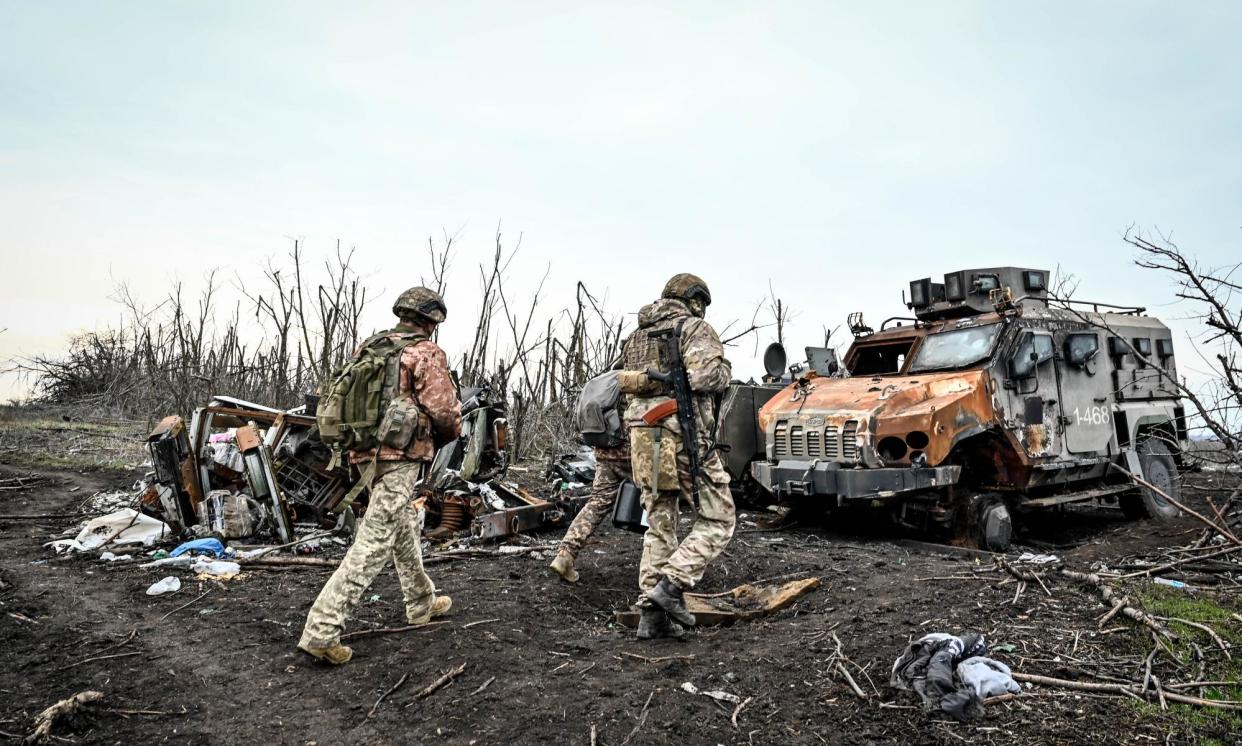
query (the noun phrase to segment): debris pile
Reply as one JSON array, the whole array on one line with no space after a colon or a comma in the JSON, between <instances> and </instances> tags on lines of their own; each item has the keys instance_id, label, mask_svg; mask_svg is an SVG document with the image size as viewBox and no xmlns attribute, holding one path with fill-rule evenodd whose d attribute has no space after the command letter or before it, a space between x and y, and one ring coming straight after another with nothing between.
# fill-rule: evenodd
<instances>
[{"instance_id":1,"label":"debris pile","mask_svg":"<svg viewBox=\"0 0 1242 746\"><path fill-rule=\"evenodd\" d=\"M351 535L357 514L365 513L367 494L359 483L359 469L320 440L316 425L314 396L297 409L281 410L226 396L217 396L194 412L188 424L177 414L163 418L145 440L153 472L134 487L137 496L120 492L97 495L90 499L93 510L108 512L82 527L74 536L49 543L58 551L106 550L113 545L138 544L149 547L157 543L201 539L220 543L241 539L270 542L304 552ZM416 496L427 512L424 530L429 538L439 540L458 538L492 539L568 523L585 500L571 489L587 486L593 476L594 459L576 459L571 479L557 480L554 500L544 500L522 486L502 480L508 470L507 425L504 402L485 389L464 389L462 436L440 448Z\"/></svg>"}]
</instances>

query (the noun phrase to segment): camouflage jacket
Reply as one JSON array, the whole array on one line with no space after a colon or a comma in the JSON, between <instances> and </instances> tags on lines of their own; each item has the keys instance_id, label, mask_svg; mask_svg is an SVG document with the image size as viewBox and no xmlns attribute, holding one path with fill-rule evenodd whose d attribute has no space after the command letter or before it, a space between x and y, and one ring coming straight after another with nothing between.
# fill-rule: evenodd
<instances>
[{"instance_id":1,"label":"camouflage jacket","mask_svg":"<svg viewBox=\"0 0 1242 746\"><path fill-rule=\"evenodd\" d=\"M708 448L715 430L718 397L726 391L732 377L731 364L725 357L723 346L716 332L708 322L693 315L686 303L675 299L660 299L642 308L638 317L638 329L626 340L623 350L624 367L629 370L644 370L648 367L660 367L647 340L648 333L672 327L683 320L680 347L691 388L695 393L696 422L700 450ZM632 426L640 424L642 415L653 407L667 401L669 397L660 394L652 396L630 395L625 412L626 421ZM675 417L670 417L663 424L671 430L680 431Z\"/></svg>"},{"instance_id":2,"label":"camouflage jacket","mask_svg":"<svg viewBox=\"0 0 1242 746\"><path fill-rule=\"evenodd\" d=\"M449 367L446 354L432 341L426 340L407 345L401 353L400 369L397 396L413 397L430 421L433 437L416 438L405 451L387 447L381 447L378 457L380 461L429 461L433 459L438 445L459 438L461 431L461 406L455 386L449 374ZM373 456L374 451L355 451L350 453L350 460L353 464L369 461ZM396 331L408 332L415 329L399 326Z\"/></svg>"}]
</instances>

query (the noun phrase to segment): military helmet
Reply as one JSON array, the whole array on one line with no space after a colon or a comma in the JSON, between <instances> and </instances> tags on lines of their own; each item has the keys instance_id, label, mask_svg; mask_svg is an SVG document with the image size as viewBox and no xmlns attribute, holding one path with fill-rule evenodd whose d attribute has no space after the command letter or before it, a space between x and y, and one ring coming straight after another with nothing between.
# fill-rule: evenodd
<instances>
[{"instance_id":1,"label":"military helmet","mask_svg":"<svg viewBox=\"0 0 1242 746\"><path fill-rule=\"evenodd\" d=\"M447 313L446 306L442 298L437 292L425 287L418 286L409 289L402 293L395 302L392 309L394 314L400 318L416 317L431 321L438 324L445 320Z\"/></svg>"},{"instance_id":2,"label":"military helmet","mask_svg":"<svg viewBox=\"0 0 1242 746\"><path fill-rule=\"evenodd\" d=\"M671 278L663 288L662 297L685 301L700 300L704 306L711 305L711 294L706 283L698 276L688 273L679 273Z\"/></svg>"}]
</instances>

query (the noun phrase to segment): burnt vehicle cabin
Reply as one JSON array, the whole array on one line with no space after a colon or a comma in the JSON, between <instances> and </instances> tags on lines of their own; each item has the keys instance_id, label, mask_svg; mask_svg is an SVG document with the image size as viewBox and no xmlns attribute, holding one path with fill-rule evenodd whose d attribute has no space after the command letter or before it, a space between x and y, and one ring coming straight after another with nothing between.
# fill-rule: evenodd
<instances>
[{"instance_id":1,"label":"burnt vehicle cabin","mask_svg":"<svg viewBox=\"0 0 1242 746\"><path fill-rule=\"evenodd\" d=\"M1140 476L1177 500L1178 465L1185 436L1184 415L1175 386L1175 358L1169 328L1137 308L1049 299L1047 271L1005 267L959 271L944 276L943 283L924 279L911 283L908 304L915 318L888 320L872 331L857 313L849 318L855 340L844 357L842 375L827 377L808 371L775 395L761 408L758 420L766 441L766 457L750 465L758 484L782 499L814 498L832 508L863 506L888 508L899 523L994 549L1007 548L1012 534L1012 517L1021 511L1086 500L1118 501L1128 516L1168 518L1178 510L1153 489L1135 487L1127 473Z\"/></svg>"}]
</instances>

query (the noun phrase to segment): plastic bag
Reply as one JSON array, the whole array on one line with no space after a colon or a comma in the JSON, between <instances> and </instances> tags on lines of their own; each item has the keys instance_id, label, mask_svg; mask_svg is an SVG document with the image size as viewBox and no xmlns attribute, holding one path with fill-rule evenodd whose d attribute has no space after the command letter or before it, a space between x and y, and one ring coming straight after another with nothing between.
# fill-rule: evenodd
<instances>
[{"instance_id":1,"label":"plastic bag","mask_svg":"<svg viewBox=\"0 0 1242 746\"><path fill-rule=\"evenodd\" d=\"M168 576L153 584L146 590L146 594L150 596L161 595L178 591L181 587L181 582L176 576Z\"/></svg>"},{"instance_id":2,"label":"plastic bag","mask_svg":"<svg viewBox=\"0 0 1242 746\"><path fill-rule=\"evenodd\" d=\"M111 542L118 545L129 544L141 544L149 546L160 540L172 535L171 529L162 521L139 513L132 509L124 509L107 515L95 518L88 522L74 539L53 541L43 545L52 547L58 552L70 549L77 551L87 551L101 547L112 537Z\"/></svg>"}]
</instances>

